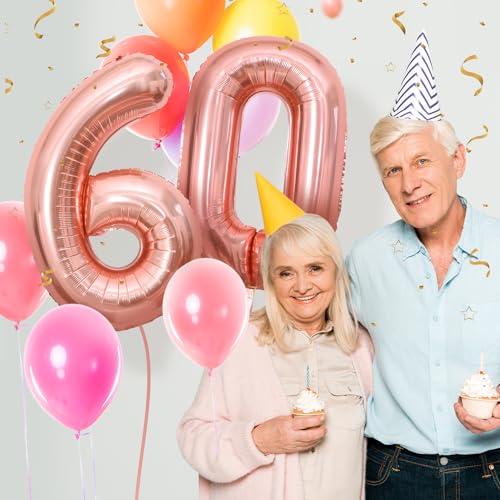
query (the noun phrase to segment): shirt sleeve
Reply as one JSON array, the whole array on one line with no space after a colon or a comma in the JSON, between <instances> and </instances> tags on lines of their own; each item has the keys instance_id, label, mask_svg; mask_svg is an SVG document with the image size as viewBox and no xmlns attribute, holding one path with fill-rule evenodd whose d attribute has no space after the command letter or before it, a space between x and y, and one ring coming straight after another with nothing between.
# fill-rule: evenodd
<instances>
[{"instance_id":1,"label":"shirt sleeve","mask_svg":"<svg viewBox=\"0 0 500 500\"><path fill-rule=\"evenodd\" d=\"M361 295L360 282L355 262L355 258L352 250L346 258L346 266L349 277L351 299L355 314L359 322L364 325L365 321L362 312L362 304Z\"/></svg>"},{"instance_id":2,"label":"shirt sleeve","mask_svg":"<svg viewBox=\"0 0 500 500\"><path fill-rule=\"evenodd\" d=\"M252 430L258 424L252 420L234 420L230 414L227 407L224 389L224 368L213 371L211 377L205 372L202 378L195 400L180 422L177 431L177 438L182 453L187 462L202 476L210 481L218 483L228 483L236 480L246 475L259 467L273 463L275 454L265 455L258 450L252 438Z\"/></svg>"}]
</instances>

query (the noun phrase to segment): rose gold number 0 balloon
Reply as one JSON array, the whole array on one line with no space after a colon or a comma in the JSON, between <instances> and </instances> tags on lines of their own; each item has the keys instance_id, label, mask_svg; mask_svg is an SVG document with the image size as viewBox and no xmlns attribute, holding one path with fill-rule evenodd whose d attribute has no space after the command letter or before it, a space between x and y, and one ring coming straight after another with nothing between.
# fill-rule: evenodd
<instances>
[{"instance_id":1,"label":"rose gold number 0 balloon","mask_svg":"<svg viewBox=\"0 0 500 500\"><path fill-rule=\"evenodd\" d=\"M181 165L179 173L179 188L188 199L201 224L205 255L223 260L238 272L248 287L261 286L259 267L259 254L264 236L263 232L243 224L235 214L234 203L238 141L243 106L252 95L263 90L277 93L287 105L290 119L288 156L284 185L284 193L307 212L322 215L335 227L340 213L345 158L346 116L344 95L341 83L334 69L325 57L306 45L274 37L254 37L231 43L210 56L193 79L184 124Z\"/></svg>"},{"instance_id":2,"label":"rose gold number 0 balloon","mask_svg":"<svg viewBox=\"0 0 500 500\"><path fill-rule=\"evenodd\" d=\"M25 188L26 215L34 256L40 270L52 269L52 283L46 288L58 303L79 303L92 307L105 315L119 331L153 320L161 314L163 292L170 276L179 266L201 254L201 243L198 223L187 201L174 186L155 174L135 169L124 170L89 176L90 170L101 147L119 129L133 120L151 113L165 104L172 90L171 73L152 57L135 54L109 64L86 79L64 99L46 126L35 147L28 171ZM88 235L97 234L111 228L124 228L134 233L140 241L140 251L133 263L123 268L112 268L101 262L93 252L88 240Z\"/></svg>"}]
</instances>

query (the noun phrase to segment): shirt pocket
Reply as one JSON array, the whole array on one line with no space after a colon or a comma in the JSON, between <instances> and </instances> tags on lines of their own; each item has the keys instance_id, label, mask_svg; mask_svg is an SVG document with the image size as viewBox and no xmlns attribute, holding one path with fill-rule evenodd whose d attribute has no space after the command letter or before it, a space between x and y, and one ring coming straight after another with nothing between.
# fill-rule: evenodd
<instances>
[{"instance_id":1,"label":"shirt pocket","mask_svg":"<svg viewBox=\"0 0 500 500\"><path fill-rule=\"evenodd\" d=\"M463 357L471 372L478 371L480 362L480 354L484 352L484 369L492 376L499 376L500 362L500 301L494 301L480 304L467 304L462 306L460 312L463 316L463 326L462 330L463 348Z\"/></svg>"},{"instance_id":2,"label":"shirt pocket","mask_svg":"<svg viewBox=\"0 0 500 500\"><path fill-rule=\"evenodd\" d=\"M299 382L293 379L285 378L281 380L281 384L289 405L290 411L294 405L296 401L297 397L303 388Z\"/></svg>"},{"instance_id":3,"label":"shirt pocket","mask_svg":"<svg viewBox=\"0 0 500 500\"><path fill-rule=\"evenodd\" d=\"M330 423L339 428L358 429L365 425L365 411L363 397L361 390L358 384L351 384L340 381L334 377L327 377L325 381L327 389L327 395L328 401L326 401L327 417Z\"/></svg>"}]
</instances>

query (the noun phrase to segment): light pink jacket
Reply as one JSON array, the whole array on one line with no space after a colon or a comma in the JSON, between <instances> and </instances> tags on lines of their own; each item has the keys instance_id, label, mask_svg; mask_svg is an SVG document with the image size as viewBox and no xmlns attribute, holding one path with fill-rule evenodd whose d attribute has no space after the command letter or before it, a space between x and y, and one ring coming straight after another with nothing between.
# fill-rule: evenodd
<instances>
[{"instance_id":1,"label":"light pink jacket","mask_svg":"<svg viewBox=\"0 0 500 500\"><path fill-rule=\"evenodd\" d=\"M177 436L180 448L185 459L200 474L200 500L303 500L304 496L298 454L263 455L255 446L251 433L255 426L271 418L290 413L287 400L267 349L258 345L254 337L259 333L257 327L251 324L234 350L221 367L213 370L211 377L204 373L195 400L181 421L177 430ZM371 371L373 348L367 332L362 331L359 346L351 356L366 398L371 390Z\"/></svg>"}]
</instances>

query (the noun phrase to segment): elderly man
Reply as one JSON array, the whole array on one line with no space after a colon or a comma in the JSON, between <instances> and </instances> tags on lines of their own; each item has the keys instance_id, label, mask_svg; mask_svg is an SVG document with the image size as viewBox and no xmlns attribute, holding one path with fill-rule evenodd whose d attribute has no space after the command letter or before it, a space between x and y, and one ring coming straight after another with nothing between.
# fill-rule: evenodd
<instances>
[{"instance_id":1,"label":"elderly man","mask_svg":"<svg viewBox=\"0 0 500 500\"><path fill-rule=\"evenodd\" d=\"M373 394L369 401L366 433L368 437L367 500L432 499L500 499L500 405L495 406L492 418L480 419L466 411L459 396L463 383L482 367L480 378L488 382L488 373L496 385L500 380L500 222L477 211L457 192L457 181L464 173L466 161L464 147L457 139L452 126L441 117L426 36L421 32L391 115L379 120L371 135L371 150L377 162L384 187L401 218L355 244L348 259L354 307L359 321L369 330L376 347Z\"/></svg>"}]
</instances>

